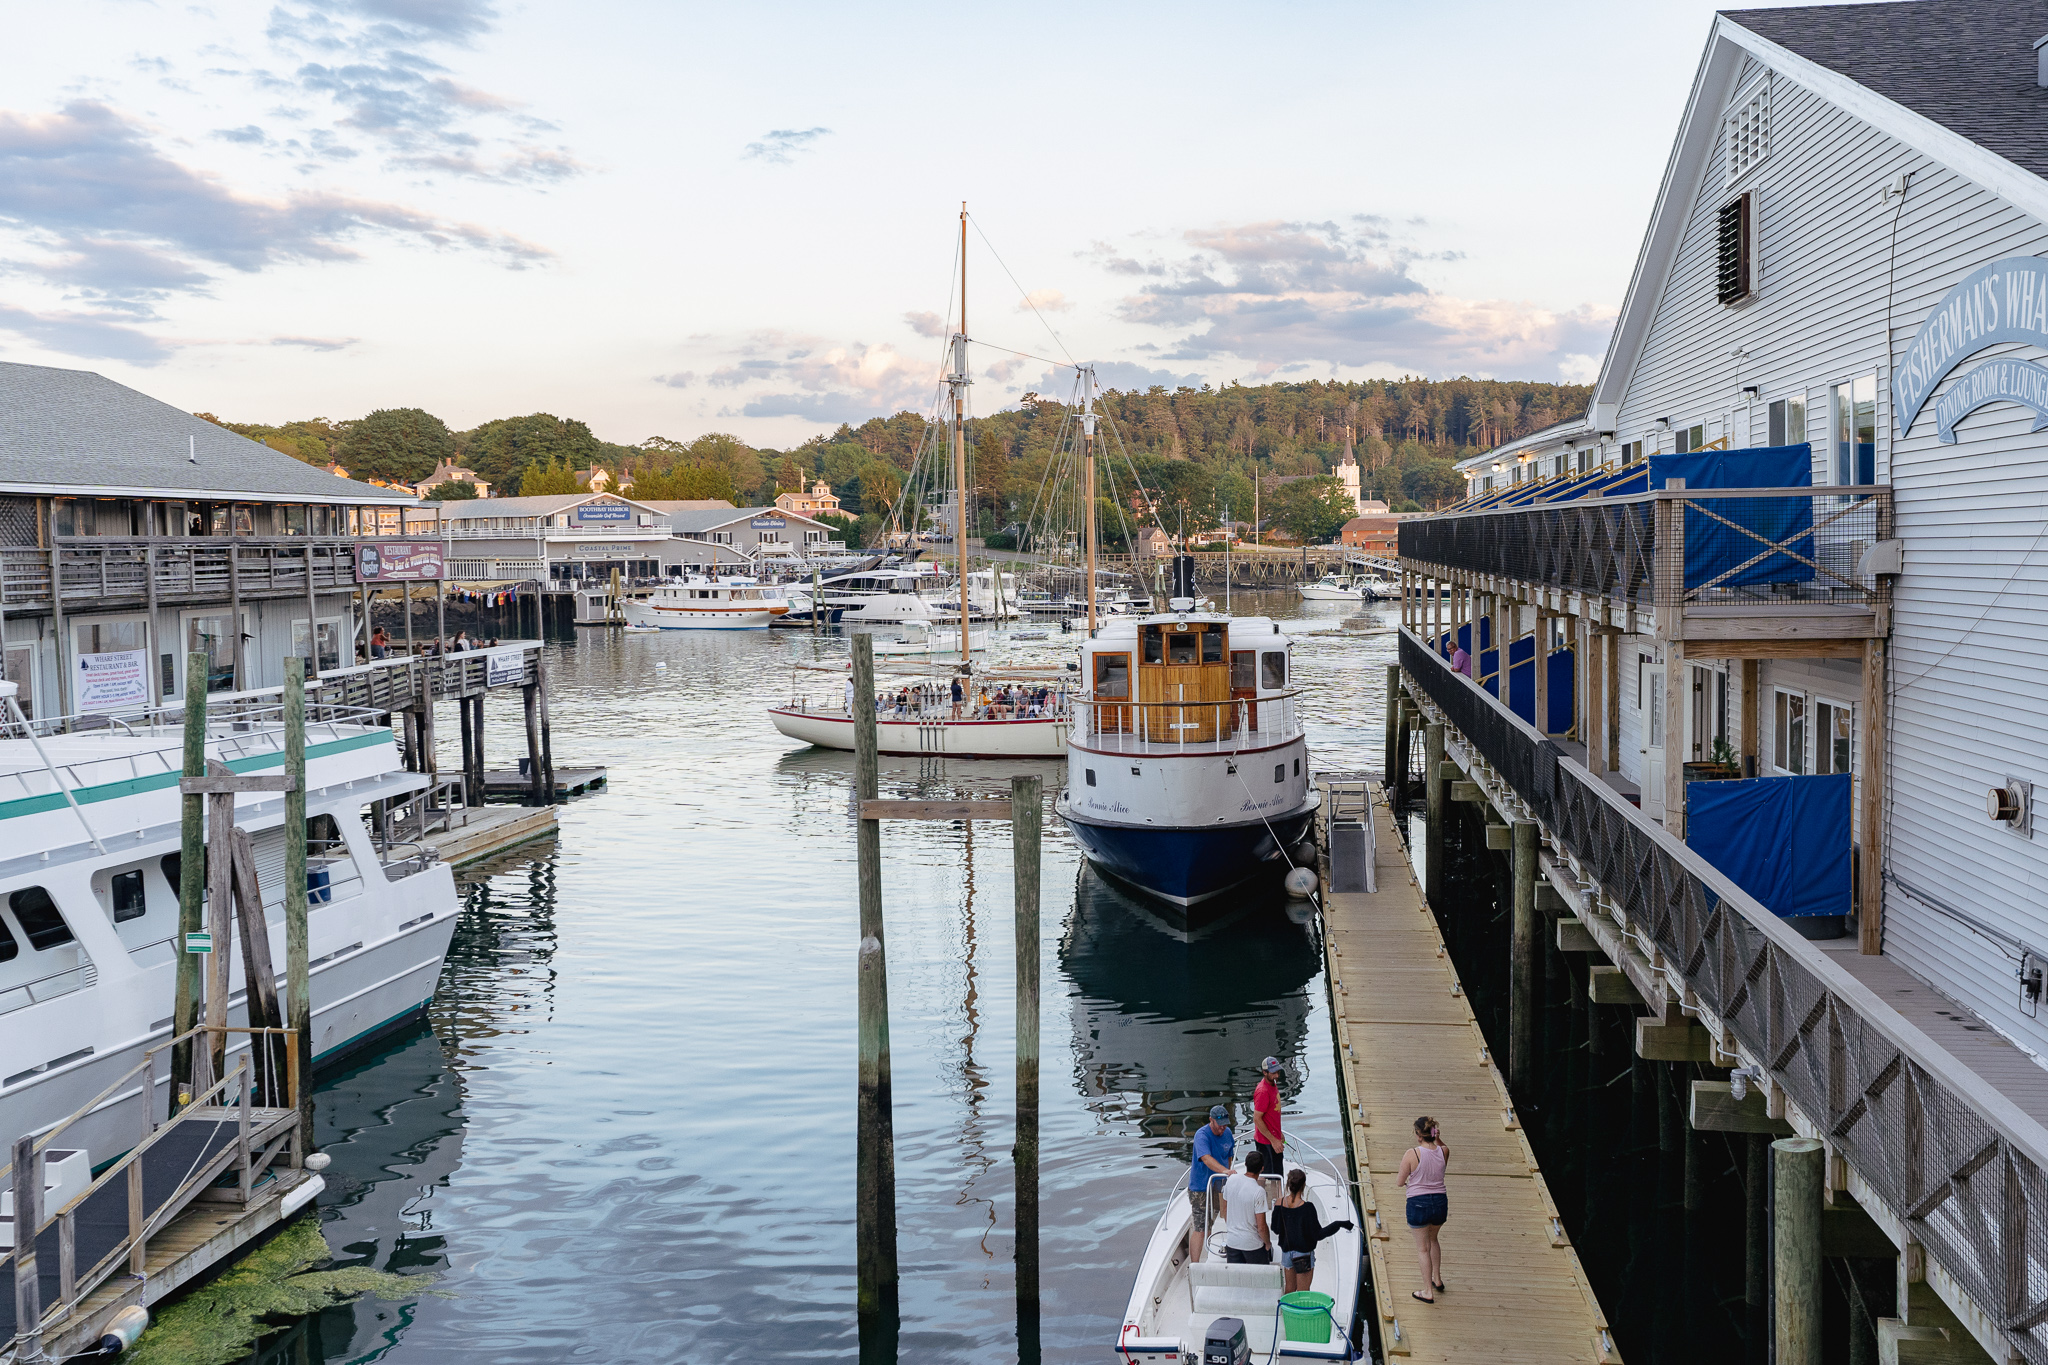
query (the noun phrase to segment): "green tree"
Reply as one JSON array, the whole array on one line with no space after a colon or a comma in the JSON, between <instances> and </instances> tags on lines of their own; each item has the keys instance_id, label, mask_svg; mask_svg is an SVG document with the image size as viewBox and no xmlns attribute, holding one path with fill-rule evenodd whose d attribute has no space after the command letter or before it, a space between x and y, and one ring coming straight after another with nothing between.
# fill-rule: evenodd
<instances>
[{"instance_id":1,"label":"green tree","mask_svg":"<svg viewBox=\"0 0 2048 1365\"><path fill-rule=\"evenodd\" d=\"M446 480L430 488L427 493L427 498L442 501L476 499L478 495L473 484L459 480Z\"/></svg>"},{"instance_id":2,"label":"green tree","mask_svg":"<svg viewBox=\"0 0 2048 1365\"><path fill-rule=\"evenodd\" d=\"M1427 507L1440 507L1462 495L1465 489L1465 482L1451 461L1430 459L1416 462L1403 470L1401 476L1401 490L1413 501Z\"/></svg>"},{"instance_id":3,"label":"green tree","mask_svg":"<svg viewBox=\"0 0 2048 1365\"><path fill-rule=\"evenodd\" d=\"M737 494L729 473L721 468L682 465L663 472L636 473L631 497L644 501L723 500L736 503Z\"/></svg>"},{"instance_id":4,"label":"green tree","mask_svg":"<svg viewBox=\"0 0 2048 1365\"><path fill-rule=\"evenodd\" d=\"M586 423L542 412L492 420L460 434L457 438L464 464L498 488L516 489L521 495L534 495L523 478L530 465L555 462L574 470L606 463L623 468L627 449L599 440Z\"/></svg>"},{"instance_id":5,"label":"green tree","mask_svg":"<svg viewBox=\"0 0 2048 1365\"><path fill-rule=\"evenodd\" d=\"M1335 477L1299 478L1273 490L1265 504L1272 522L1303 543L1323 543L1333 539L1356 514L1356 506Z\"/></svg>"},{"instance_id":6,"label":"green tree","mask_svg":"<svg viewBox=\"0 0 2048 1365\"><path fill-rule=\"evenodd\" d=\"M395 482L414 482L430 474L437 465L457 454L454 436L440 419L418 408L378 409L349 424L335 455L358 478L377 478Z\"/></svg>"},{"instance_id":7,"label":"green tree","mask_svg":"<svg viewBox=\"0 0 2048 1365\"><path fill-rule=\"evenodd\" d=\"M527 467L518 477L519 496L534 496L576 494L584 491L576 482L574 468L558 458Z\"/></svg>"}]
</instances>

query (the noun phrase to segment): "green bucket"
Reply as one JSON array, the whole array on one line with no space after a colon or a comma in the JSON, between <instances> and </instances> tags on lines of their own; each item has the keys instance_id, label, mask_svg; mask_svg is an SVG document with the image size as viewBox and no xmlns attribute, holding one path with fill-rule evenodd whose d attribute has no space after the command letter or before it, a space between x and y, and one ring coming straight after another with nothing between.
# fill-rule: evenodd
<instances>
[{"instance_id":1,"label":"green bucket","mask_svg":"<svg viewBox=\"0 0 2048 1365\"><path fill-rule=\"evenodd\" d=\"M1331 1296L1311 1291L1296 1291L1282 1296L1279 1301L1284 1340L1326 1344L1330 1339L1332 1324L1331 1310L1335 1302Z\"/></svg>"}]
</instances>

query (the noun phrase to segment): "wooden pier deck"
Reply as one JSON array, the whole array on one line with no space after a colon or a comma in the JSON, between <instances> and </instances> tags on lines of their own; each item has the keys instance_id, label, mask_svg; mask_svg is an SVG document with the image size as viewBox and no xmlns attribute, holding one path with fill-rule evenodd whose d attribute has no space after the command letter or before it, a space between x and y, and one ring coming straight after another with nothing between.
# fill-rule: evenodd
<instances>
[{"instance_id":1,"label":"wooden pier deck","mask_svg":"<svg viewBox=\"0 0 2048 1365\"><path fill-rule=\"evenodd\" d=\"M1323 849L1334 818L1368 821L1375 849L1339 849L1336 868L1324 864L1326 940L1344 1106L1348 1117L1382 1345L1389 1357L1415 1362L1619 1362L1606 1322L1561 1224L1535 1159L1416 880L1377 784L1324 782ZM1450 1218L1442 1233L1446 1290L1432 1306L1410 1297L1425 1288L1405 1218L1405 1192L1395 1184L1416 1116L1436 1117L1451 1152L1448 1179ZM1364 881L1355 854L1370 852L1377 891L1350 890Z\"/></svg>"}]
</instances>

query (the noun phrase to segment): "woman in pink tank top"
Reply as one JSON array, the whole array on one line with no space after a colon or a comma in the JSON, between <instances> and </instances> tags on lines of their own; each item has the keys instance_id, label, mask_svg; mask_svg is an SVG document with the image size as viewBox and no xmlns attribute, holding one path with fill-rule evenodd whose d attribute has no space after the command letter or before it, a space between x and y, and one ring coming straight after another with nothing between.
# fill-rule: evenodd
<instances>
[{"instance_id":1,"label":"woman in pink tank top","mask_svg":"<svg viewBox=\"0 0 2048 1365\"><path fill-rule=\"evenodd\" d=\"M1436 1293L1444 1292L1439 1234L1448 1217L1447 1189L1445 1181L1449 1152L1435 1120L1425 1115L1413 1124L1418 1144L1403 1154L1397 1183L1407 1188L1406 1218L1415 1240L1421 1271L1432 1292L1414 1291L1411 1297L1426 1303L1434 1303Z\"/></svg>"}]
</instances>

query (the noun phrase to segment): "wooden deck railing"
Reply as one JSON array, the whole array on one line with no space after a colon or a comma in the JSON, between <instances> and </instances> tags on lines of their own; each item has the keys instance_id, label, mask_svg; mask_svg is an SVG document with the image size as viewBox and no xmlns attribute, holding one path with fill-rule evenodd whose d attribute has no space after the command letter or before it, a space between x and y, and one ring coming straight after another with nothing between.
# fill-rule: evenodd
<instances>
[{"instance_id":1,"label":"wooden deck railing","mask_svg":"<svg viewBox=\"0 0 2048 1365\"><path fill-rule=\"evenodd\" d=\"M50 609L56 599L52 583L61 584L61 604L68 610L131 602L221 602L235 596L251 598L305 593L309 586L321 590L352 590L355 586L356 539L323 537L207 538L62 538L52 547L0 547L0 610Z\"/></svg>"},{"instance_id":2,"label":"wooden deck railing","mask_svg":"<svg viewBox=\"0 0 2048 1365\"><path fill-rule=\"evenodd\" d=\"M1688 847L1433 652L1418 636L1403 628L1399 660L1409 685L1427 699L1527 807L1627 929L1655 947L1662 971L1692 1012L1769 1072L1770 1079L1882 1200L1890 1216L1932 1255L2032 1363L2048 1362L2048 1173L2048 1130Z\"/></svg>"}]
</instances>

